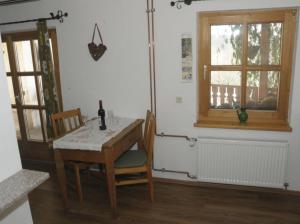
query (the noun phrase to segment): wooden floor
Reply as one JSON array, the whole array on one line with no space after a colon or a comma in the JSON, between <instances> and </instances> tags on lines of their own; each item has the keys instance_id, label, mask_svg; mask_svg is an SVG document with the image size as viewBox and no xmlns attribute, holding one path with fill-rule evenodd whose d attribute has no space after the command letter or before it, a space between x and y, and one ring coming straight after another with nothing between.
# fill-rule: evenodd
<instances>
[{"instance_id":1,"label":"wooden floor","mask_svg":"<svg viewBox=\"0 0 300 224\"><path fill-rule=\"evenodd\" d=\"M57 179L55 173L51 170L51 178L30 194L29 198L33 219L35 224L100 224L104 223L127 224L131 223L142 224L195 224L286 224L300 224L300 197L296 196L291 196L273 193L264 193L203 187L187 186L173 184L159 183L155 183L155 203L149 201L145 185L120 187L117 189L118 209L117 216L112 216L109 204L105 183L94 178L84 181L84 203L80 205L74 191L70 191L70 200L71 208L67 211L63 210L61 197L58 188Z\"/></svg>"}]
</instances>

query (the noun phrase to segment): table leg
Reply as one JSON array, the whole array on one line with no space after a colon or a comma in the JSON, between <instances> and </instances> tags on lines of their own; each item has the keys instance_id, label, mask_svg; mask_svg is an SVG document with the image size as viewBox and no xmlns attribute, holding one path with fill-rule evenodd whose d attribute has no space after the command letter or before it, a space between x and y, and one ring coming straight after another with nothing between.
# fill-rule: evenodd
<instances>
[{"instance_id":1,"label":"table leg","mask_svg":"<svg viewBox=\"0 0 300 224\"><path fill-rule=\"evenodd\" d=\"M54 150L54 152L56 167L57 175L60 188L63 199L63 202L64 208L68 208L68 201L67 190L66 177L64 165L64 162L62 158L61 154L59 150Z\"/></svg>"},{"instance_id":2,"label":"table leg","mask_svg":"<svg viewBox=\"0 0 300 224\"><path fill-rule=\"evenodd\" d=\"M117 208L116 201L116 191L115 178L114 167L114 163L113 158L111 153L112 149L107 149L105 155L106 172L107 178L108 189L110 200L111 207L114 213L116 210L116 206Z\"/></svg>"}]
</instances>

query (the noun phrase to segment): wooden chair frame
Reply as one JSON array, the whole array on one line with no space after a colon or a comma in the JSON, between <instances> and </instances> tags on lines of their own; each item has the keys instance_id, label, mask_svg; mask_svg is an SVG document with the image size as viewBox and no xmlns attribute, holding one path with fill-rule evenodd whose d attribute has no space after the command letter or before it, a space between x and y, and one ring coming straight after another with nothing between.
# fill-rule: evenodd
<instances>
[{"instance_id":1,"label":"wooden chair frame","mask_svg":"<svg viewBox=\"0 0 300 224\"><path fill-rule=\"evenodd\" d=\"M137 178L125 180L117 180L116 182L116 186L137 184L146 183L148 184L149 196L151 201L153 202L154 200L154 192L153 187L152 172L153 150L155 134L155 126L156 124L154 114L149 111L147 111L146 121L145 123L144 138L143 145L144 149L137 149L140 150L146 150L147 154L147 163L142 166L137 167L119 168L115 168L115 175L119 175L141 173L145 173L146 177Z\"/></svg>"},{"instance_id":2,"label":"wooden chair frame","mask_svg":"<svg viewBox=\"0 0 300 224\"><path fill-rule=\"evenodd\" d=\"M75 130L81 127L84 123L83 124L80 108L77 108L77 109L61 112L54 114L51 115L51 119L53 128L54 137L55 139L61 137L66 134ZM76 127L67 131L65 121L67 121L70 128L71 127L72 127L71 119L73 119L75 126ZM78 123L77 121L78 118Z\"/></svg>"},{"instance_id":3,"label":"wooden chair frame","mask_svg":"<svg viewBox=\"0 0 300 224\"><path fill-rule=\"evenodd\" d=\"M54 114L51 115L51 119L53 128L54 138L56 139L61 137L79 128L84 125L81 115L80 107L76 109L62 112L61 112ZM76 178L76 184L77 194L80 201L81 203L83 200L83 194L82 190L80 172L81 170L85 170L89 168L90 164L82 163L84 162L69 161L67 164L72 166L74 170ZM67 130L65 121L69 122L68 123L69 130ZM72 121L73 119L74 127L73 129L73 127L71 119Z\"/></svg>"}]
</instances>

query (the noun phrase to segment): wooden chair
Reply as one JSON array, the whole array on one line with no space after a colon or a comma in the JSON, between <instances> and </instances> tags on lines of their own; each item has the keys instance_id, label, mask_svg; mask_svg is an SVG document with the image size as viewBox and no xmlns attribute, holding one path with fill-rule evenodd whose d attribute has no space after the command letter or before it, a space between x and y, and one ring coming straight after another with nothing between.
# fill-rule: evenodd
<instances>
[{"instance_id":1,"label":"wooden chair","mask_svg":"<svg viewBox=\"0 0 300 224\"><path fill-rule=\"evenodd\" d=\"M81 112L79 108L77 109L71 110L58 113L54 114L51 115L52 125L53 127L54 139L56 139L65 135L68 133L73 131L79 128L84 125L83 120L82 122ZM68 161L66 165L70 165L74 169L76 180L76 188L78 197L81 203L83 200L83 196L81 183L80 172L83 170L87 170L91 164L87 164L82 162L70 161Z\"/></svg>"},{"instance_id":2,"label":"wooden chair","mask_svg":"<svg viewBox=\"0 0 300 224\"><path fill-rule=\"evenodd\" d=\"M80 109L79 108L71 110L57 113L51 115L54 137L56 139L65 135L68 133L73 131L83 126L83 123Z\"/></svg>"},{"instance_id":3,"label":"wooden chair","mask_svg":"<svg viewBox=\"0 0 300 224\"><path fill-rule=\"evenodd\" d=\"M149 111L147 111L144 134L144 145L142 149L135 150L131 150L124 153L115 163L116 186L137 184L146 183L148 184L149 195L152 202L154 201L154 197L152 175L153 148L154 143L155 131L155 126L156 124L154 115ZM126 178L121 178L126 174ZM137 173L139 175L133 175Z\"/></svg>"}]
</instances>

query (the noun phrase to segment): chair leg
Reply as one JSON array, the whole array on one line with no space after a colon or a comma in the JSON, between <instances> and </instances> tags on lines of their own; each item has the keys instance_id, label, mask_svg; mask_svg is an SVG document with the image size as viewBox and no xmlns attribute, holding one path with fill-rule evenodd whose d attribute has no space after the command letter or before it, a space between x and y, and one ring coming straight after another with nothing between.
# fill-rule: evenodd
<instances>
[{"instance_id":1,"label":"chair leg","mask_svg":"<svg viewBox=\"0 0 300 224\"><path fill-rule=\"evenodd\" d=\"M76 185L78 197L80 202L83 202L83 196L81 183L80 172L79 166L75 165L74 166L75 173L76 179Z\"/></svg>"},{"instance_id":2,"label":"chair leg","mask_svg":"<svg viewBox=\"0 0 300 224\"><path fill-rule=\"evenodd\" d=\"M147 169L147 175L148 183L147 183L148 185L149 197L152 203L153 201L154 203L154 191L153 184L152 175L152 171L151 167Z\"/></svg>"}]
</instances>

